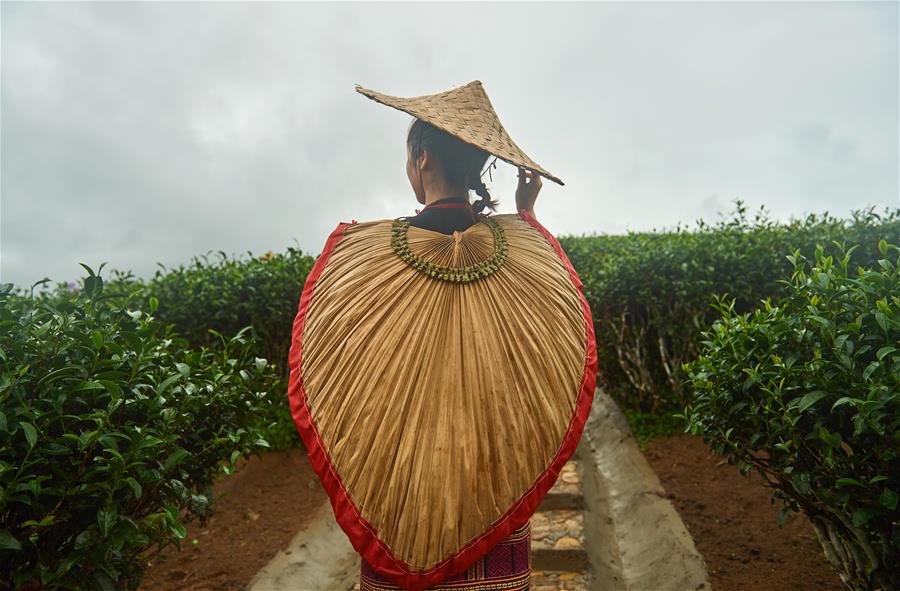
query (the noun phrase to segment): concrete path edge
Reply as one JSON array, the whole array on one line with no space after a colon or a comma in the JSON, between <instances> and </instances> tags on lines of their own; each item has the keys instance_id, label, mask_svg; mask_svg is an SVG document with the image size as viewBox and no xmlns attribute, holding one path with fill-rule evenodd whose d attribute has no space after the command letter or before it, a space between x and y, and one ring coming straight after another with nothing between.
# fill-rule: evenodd
<instances>
[{"instance_id":1,"label":"concrete path edge","mask_svg":"<svg viewBox=\"0 0 900 591\"><path fill-rule=\"evenodd\" d=\"M257 573L245 589L248 591L345 591L351 589L359 580L360 559L334 517L330 504L325 501L309 525L294 536L287 549L278 552L261 571Z\"/></svg>"},{"instance_id":2,"label":"concrete path edge","mask_svg":"<svg viewBox=\"0 0 900 591\"><path fill-rule=\"evenodd\" d=\"M613 400L598 388L579 448L580 465L587 511L585 518L587 551L592 561L593 589L600 591L674 591L711 590L705 563L675 508L665 496L665 490L642 454L623 414Z\"/></svg>"}]
</instances>

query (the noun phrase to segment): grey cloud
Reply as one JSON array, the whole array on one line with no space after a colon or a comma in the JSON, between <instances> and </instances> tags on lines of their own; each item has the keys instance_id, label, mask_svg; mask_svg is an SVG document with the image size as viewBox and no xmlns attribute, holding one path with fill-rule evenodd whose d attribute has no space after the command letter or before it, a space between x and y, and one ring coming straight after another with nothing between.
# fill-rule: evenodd
<instances>
[{"instance_id":1,"label":"grey cloud","mask_svg":"<svg viewBox=\"0 0 900 591\"><path fill-rule=\"evenodd\" d=\"M315 255L337 222L412 214L417 205L405 177L403 137L411 117L366 99L352 90L355 83L396 95L428 94L480 78L510 134L534 159L566 181L565 188L546 182L536 212L554 233L620 232L713 218L737 196L754 208L763 203L779 218L827 209L839 215L869 204L898 206L898 44L897 3L501 3L6 3L2 21L2 141L1 279L24 285L46 275L58 281L80 276L79 260L150 274L158 261L172 266L209 250L266 252L296 244ZM504 212L513 211L515 168L499 162L490 185Z\"/></svg>"}]
</instances>

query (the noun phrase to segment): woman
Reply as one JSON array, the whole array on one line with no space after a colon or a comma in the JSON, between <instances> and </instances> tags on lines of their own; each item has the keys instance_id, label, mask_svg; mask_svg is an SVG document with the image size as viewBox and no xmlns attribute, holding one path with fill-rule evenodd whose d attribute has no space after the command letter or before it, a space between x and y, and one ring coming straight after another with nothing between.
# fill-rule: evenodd
<instances>
[{"instance_id":1,"label":"woman","mask_svg":"<svg viewBox=\"0 0 900 591\"><path fill-rule=\"evenodd\" d=\"M557 241L534 217L533 209L543 176L563 183L525 155L503 129L479 81L449 91L413 98L393 97L356 87L364 95L416 117L407 134L407 174L417 200L426 207L413 217L337 224L305 282L295 323L290 358L289 398L293 415L313 467L329 495L335 517L362 558L360 589L527 589L530 581L529 519L575 449L590 408L596 377L596 350L590 313L579 279ZM483 214L496 209L480 172L490 154L519 166L516 214ZM474 205L469 204L470 189L480 197Z\"/></svg>"},{"instance_id":2,"label":"woman","mask_svg":"<svg viewBox=\"0 0 900 591\"><path fill-rule=\"evenodd\" d=\"M465 230L475 223L475 216L487 207L495 211L497 203L492 199L481 177L481 171L490 155L471 146L419 119L415 119L407 132L407 175L418 203L425 204L425 208L409 219L410 225L447 234ZM472 582L478 581L488 585L484 589L505 590L527 589L530 578L530 528L527 524L514 532L466 570L437 585L432 589L472 589ZM533 215L534 204L541 187L540 177L519 167L519 182L516 194L517 210L527 210ZM368 562L362 559L360 590L398 590L402 588L392 583L391 579L378 573ZM473 189L480 198L475 204L470 204L468 194Z\"/></svg>"}]
</instances>

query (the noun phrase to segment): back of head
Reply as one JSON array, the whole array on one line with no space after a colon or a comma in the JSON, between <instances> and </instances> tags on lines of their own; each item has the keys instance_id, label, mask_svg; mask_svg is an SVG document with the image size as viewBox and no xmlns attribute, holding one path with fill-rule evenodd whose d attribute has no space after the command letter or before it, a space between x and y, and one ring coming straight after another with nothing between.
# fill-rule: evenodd
<instances>
[{"instance_id":1,"label":"back of head","mask_svg":"<svg viewBox=\"0 0 900 591\"><path fill-rule=\"evenodd\" d=\"M415 119L409 129L407 140L413 159L417 159L424 149L437 160L448 184L452 186L464 186L469 190L474 190L480 199L472 204L473 213L478 214L486 207L495 212L499 202L492 199L481 177L481 172L490 154L476 147L466 143L452 135L420 119Z\"/></svg>"}]
</instances>

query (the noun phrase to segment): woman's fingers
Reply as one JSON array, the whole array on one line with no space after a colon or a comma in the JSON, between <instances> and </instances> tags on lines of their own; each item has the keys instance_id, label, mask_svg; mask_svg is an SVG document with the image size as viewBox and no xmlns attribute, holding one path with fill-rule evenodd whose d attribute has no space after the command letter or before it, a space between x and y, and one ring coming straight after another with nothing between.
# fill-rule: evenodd
<instances>
[{"instance_id":1,"label":"woman's fingers","mask_svg":"<svg viewBox=\"0 0 900 591\"><path fill-rule=\"evenodd\" d=\"M538 194L541 188L541 175L533 171L525 169L524 167L518 167L518 186L515 193L517 211L524 209L533 212L534 205Z\"/></svg>"},{"instance_id":2,"label":"woman's fingers","mask_svg":"<svg viewBox=\"0 0 900 591\"><path fill-rule=\"evenodd\" d=\"M529 184L536 182L540 183L540 175L536 174L532 171L525 169L521 167L518 167L518 181L519 185L525 185L527 180Z\"/></svg>"}]
</instances>

